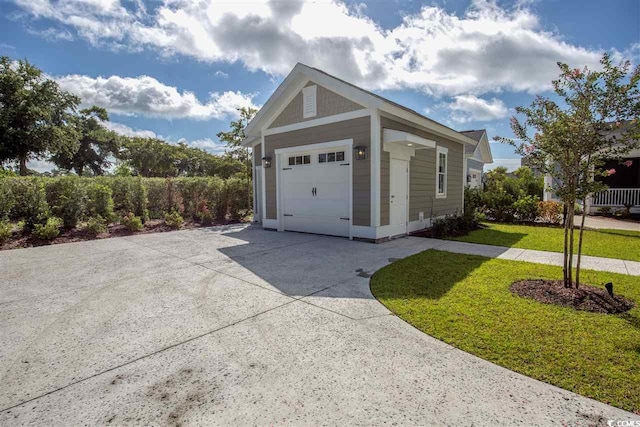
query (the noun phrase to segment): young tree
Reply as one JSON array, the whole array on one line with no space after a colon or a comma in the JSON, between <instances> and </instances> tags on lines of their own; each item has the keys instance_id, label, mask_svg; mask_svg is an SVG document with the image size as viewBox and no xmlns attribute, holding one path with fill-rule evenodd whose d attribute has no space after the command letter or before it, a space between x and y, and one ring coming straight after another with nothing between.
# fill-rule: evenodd
<instances>
[{"instance_id":1,"label":"young tree","mask_svg":"<svg viewBox=\"0 0 640 427\"><path fill-rule=\"evenodd\" d=\"M558 80L553 81L554 92L562 102L562 106L550 99L538 96L529 107L519 107L515 110L527 118L521 123L515 116L511 120L511 127L519 142L498 136L497 140L513 145L521 155L526 155L537 168L555 178L560 184L555 191L567 208L567 219L565 223L564 254L564 283L566 287L573 287L574 220L576 201L586 200L590 195L607 187L592 177L608 173L601 170L607 159L620 159L627 153L638 146L640 135L640 92L638 87L640 80L640 67L630 71L630 63L625 61L618 65L614 65L609 55L605 54L601 61L602 69L598 71L583 69L571 69L567 64L558 63L561 71ZM579 286L580 264L585 212L583 214L578 245L578 256L575 285ZM532 137L528 131L530 127L536 131Z\"/></svg>"},{"instance_id":2,"label":"young tree","mask_svg":"<svg viewBox=\"0 0 640 427\"><path fill-rule=\"evenodd\" d=\"M73 153L66 151L58 151L52 155L51 160L60 168L69 170L73 169L81 177L87 167L96 175L103 175L105 171L112 163L110 159L117 154L118 150L120 137L116 133L105 128L102 123L109 120L106 109L94 106L88 109L82 109L74 119L74 124L80 136L78 150Z\"/></svg>"},{"instance_id":3,"label":"young tree","mask_svg":"<svg viewBox=\"0 0 640 427\"><path fill-rule=\"evenodd\" d=\"M238 110L240 114L239 119L230 123L230 131L224 132L220 132L216 135L221 141L227 143L227 154L232 158L239 160L243 162L247 181L247 207L251 206L252 202L251 197L251 189L252 163L249 154L249 149L240 145L245 138L244 131L247 125L256 114L258 110L251 107L243 107Z\"/></svg>"},{"instance_id":4,"label":"young tree","mask_svg":"<svg viewBox=\"0 0 640 427\"><path fill-rule=\"evenodd\" d=\"M78 134L74 126L71 126L72 116L80 102L80 98L60 90L56 82L45 78L40 70L25 60L14 62L8 57L4 56L0 58L0 162L9 161L18 161L20 174L27 175L27 163L29 159L42 158L48 153L55 152L73 154L78 148Z\"/></svg>"}]
</instances>

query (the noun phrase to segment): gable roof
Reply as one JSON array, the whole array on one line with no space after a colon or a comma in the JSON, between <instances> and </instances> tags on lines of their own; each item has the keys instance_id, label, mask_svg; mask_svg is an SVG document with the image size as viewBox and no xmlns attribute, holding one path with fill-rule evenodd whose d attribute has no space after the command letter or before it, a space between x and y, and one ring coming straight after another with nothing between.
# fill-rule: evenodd
<instances>
[{"instance_id":1,"label":"gable roof","mask_svg":"<svg viewBox=\"0 0 640 427\"><path fill-rule=\"evenodd\" d=\"M465 145L465 155L472 156L479 152L483 163L492 163L493 161L492 155L486 131L486 129L480 129L478 130L471 130L459 131L463 134L476 141L477 141L477 145L471 145L469 144Z\"/></svg>"},{"instance_id":2,"label":"gable roof","mask_svg":"<svg viewBox=\"0 0 640 427\"><path fill-rule=\"evenodd\" d=\"M428 130L435 134L443 136L449 139L466 145L471 144L475 147L476 141L457 131L431 119L409 108L329 74L322 70L298 63L283 81L247 126L245 130L246 138L242 145L249 146L259 138L261 129L272 122L278 114L293 98L309 80L321 85L367 108L379 110L400 117Z\"/></svg>"}]
</instances>

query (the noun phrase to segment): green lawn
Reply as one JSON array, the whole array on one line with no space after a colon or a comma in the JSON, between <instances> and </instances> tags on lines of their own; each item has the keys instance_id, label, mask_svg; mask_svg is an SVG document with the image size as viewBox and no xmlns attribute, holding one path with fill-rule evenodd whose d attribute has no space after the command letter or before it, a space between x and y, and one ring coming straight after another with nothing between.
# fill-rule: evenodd
<instances>
[{"instance_id":1,"label":"green lawn","mask_svg":"<svg viewBox=\"0 0 640 427\"><path fill-rule=\"evenodd\" d=\"M391 264L375 273L371 280L371 289L376 298L394 313L423 332L463 350L520 373L630 411L640 412L640 308L636 307L624 315L609 315L592 313L540 303L511 294L508 287L515 281L527 278L562 278L562 269L557 267L429 250ZM598 285L613 280L615 292L640 303L640 284L637 277L584 270L581 276L586 284Z\"/></svg>"},{"instance_id":2,"label":"green lawn","mask_svg":"<svg viewBox=\"0 0 640 427\"><path fill-rule=\"evenodd\" d=\"M520 225L496 223L483 223L483 228L473 231L465 236L452 238L452 240L474 243L558 252L562 252L564 243L564 230L559 227ZM595 256L640 261L640 232L617 230L602 230L596 231L586 230L583 243L583 255ZM575 250L577 252L578 231L576 230L573 235L576 243Z\"/></svg>"}]
</instances>

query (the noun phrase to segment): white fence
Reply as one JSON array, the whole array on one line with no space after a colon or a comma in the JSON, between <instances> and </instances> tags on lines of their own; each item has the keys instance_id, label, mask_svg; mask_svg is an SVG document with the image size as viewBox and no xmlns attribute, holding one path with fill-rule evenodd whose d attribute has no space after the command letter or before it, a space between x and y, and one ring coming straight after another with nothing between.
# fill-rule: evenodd
<instances>
[{"instance_id":1,"label":"white fence","mask_svg":"<svg viewBox=\"0 0 640 427\"><path fill-rule=\"evenodd\" d=\"M591 206L605 207L640 206L640 188L626 188L622 189L618 188L610 188L610 189L594 194L592 199Z\"/></svg>"}]
</instances>

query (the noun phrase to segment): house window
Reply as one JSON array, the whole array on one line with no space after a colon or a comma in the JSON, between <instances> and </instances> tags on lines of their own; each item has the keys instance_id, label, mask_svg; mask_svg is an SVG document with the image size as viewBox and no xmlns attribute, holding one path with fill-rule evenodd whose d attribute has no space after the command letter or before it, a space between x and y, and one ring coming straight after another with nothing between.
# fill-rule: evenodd
<instances>
[{"instance_id":1,"label":"house window","mask_svg":"<svg viewBox=\"0 0 640 427\"><path fill-rule=\"evenodd\" d=\"M436 198L446 198L447 184L448 150L446 147L442 147L438 146L436 154Z\"/></svg>"},{"instance_id":2,"label":"house window","mask_svg":"<svg viewBox=\"0 0 640 427\"><path fill-rule=\"evenodd\" d=\"M318 86L314 85L303 88L302 92L303 94L303 118L308 118L315 117L317 114L316 95Z\"/></svg>"}]
</instances>

